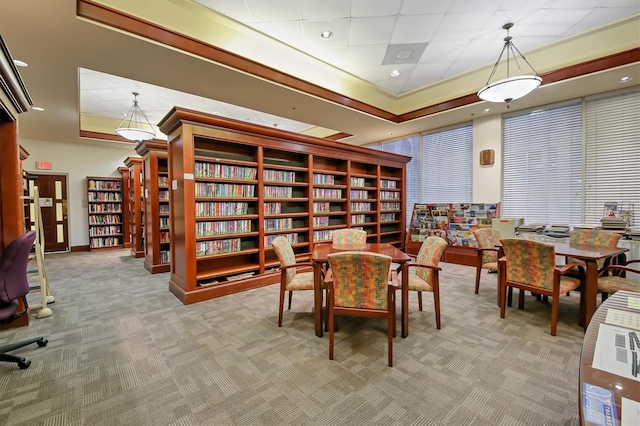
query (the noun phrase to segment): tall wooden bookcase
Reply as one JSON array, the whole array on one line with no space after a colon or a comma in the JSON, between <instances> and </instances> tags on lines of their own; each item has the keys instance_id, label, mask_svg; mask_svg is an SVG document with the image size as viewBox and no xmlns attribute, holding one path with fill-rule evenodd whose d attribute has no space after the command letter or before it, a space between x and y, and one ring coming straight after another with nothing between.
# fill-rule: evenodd
<instances>
[{"instance_id":1,"label":"tall wooden bookcase","mask_svg":"<svg viewBox=\"0 0 640 426\"><path fill-rule=\"evenodd\" d=\"M129 168L123 166L118 168L118 170L121 174L121 178L122 183L121 188L123 204L122 205L122 231L123 237L122 246L125 248L131 248L132 244L130 238L130 218L128 205L129 183Z\"/></svg>"},{"instance_id":2,"label":"tall wooden bookcase","mask_svg":"<svg viewBox=\"0 0 640 426\"><path fill-rule=\"evenodd\" d=\"M384 242L402 246L405 238L405 182L407 157L218 117L176 107L160 122L159 127L168 136L169 180L171 196L171 267L170 290L185 304L192 303L277 282L279 278L277 258L271 246L272 239L282 234L289 239L298 258L308 258L314 243L330 239L330 231L341 228L361 227L368 231L368 242Z\"/></svg>"},{"instance_id":3,"label":"tall wooden bookcase","mask_svg":"<svg viewBox=\"0 0 640 426\"><path fill-rule=\"evenodd\" d=\"M171 244L169 222L169 186L167 145L165 141L152 140L140 142L136 148L137 153L142 157L142 168L144 179L143 195L145 218L145 258L144 265L147 270L152 273L168 272L170 268L170 255Z\"/></svg>"},{"instance_id":4,"label":"tall wooden bookcase","mask_svg":"<svg viewBox=\"0 0 640 426\"><path fill-rule=\"evenodd\" d=\"M108 248L123 248L124 244L124 238L123 227L124 223L123 204L123 179L116 177L87 177L87 189L90 249L94 250Z\"/></svg>"},{"instance_id":5,"label":"tall wooden bookcase","mask_svg":"<svg viewBox=\"0 0 640 426\"><path fill-rule=\"evenodd\" d=\"M144 209L142 196L143 190L142 159L137 157L129 157L125 160L125 164L128 168L128 191L126 199L127 203L129 232L128 239L131 246L131 255L136 258L144 257Z\"/></svg>"}]
</instances>

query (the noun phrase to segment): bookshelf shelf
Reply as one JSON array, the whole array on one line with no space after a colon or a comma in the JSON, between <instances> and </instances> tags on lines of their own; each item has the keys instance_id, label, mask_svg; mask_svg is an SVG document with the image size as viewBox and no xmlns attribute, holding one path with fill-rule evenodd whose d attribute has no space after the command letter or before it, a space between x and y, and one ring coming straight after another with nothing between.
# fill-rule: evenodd
<instances>
[{"instance_id":1,"label":"bookshelf shelf","mask_svg":"<svg viewBox=\"0 0 640 426\"><path fill-rule=\"evenodd\" d=\"M88 224L89 242L90 250L94 250L110 248L122 248L124 245L124 233L123 229L125 224L124 220L123 203L123 179L116 177L97 177L87 176L87 183L88 217Z\"/></svg>"},{"instance_id":2,"label":"bookshelf shelf","mask_svg":"<svg viewBox=\"0 0 640 426\"><path fill-rule=\"evenodd\" d=\"M280 276L277 270L279 263L270 242L277 236L283 235L291 242L296 259L307 260L315 242L330 238L330 230L350 227L350 214L366 214L352 211L350 167L355 162L364 182L358 190L366 191L367 223L372 243L380 240L379 183L383 176L391 175L397 186L398 219L383 225L384 239L401 246L404 240L403 208L405 167L409 157L341 144L336 142L224 118L175 107L158 125L168 137L169 179L171 190L171 266L170 291L186 304L278 282ZM221 234L200 236L201 229ZM243 230L249 232L232 232L228 230Z\"/></svg>"}]
</instances>

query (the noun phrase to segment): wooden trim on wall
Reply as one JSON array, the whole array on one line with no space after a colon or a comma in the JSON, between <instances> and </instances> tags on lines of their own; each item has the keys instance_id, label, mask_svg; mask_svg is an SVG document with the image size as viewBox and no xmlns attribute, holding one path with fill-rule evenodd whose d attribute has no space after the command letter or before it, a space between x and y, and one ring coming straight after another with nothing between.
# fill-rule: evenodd
<instances>
[{"instance_id":1,"label":"wooden trim on wall","mask_svg":"<svg viewBox=\"0 0 640 426\"><path fill-rule=\"evenodd\" d=\"M84 18L155 41L161 44L205 58L246 73L308 94L371 115L396 123L400 123L472 104L480 101L476 93L469 94L398 115L366 103L335 92L254 61L155 24L107 7L90 0L77 0L77 15ZM640 48L635 48L630 50L576 64L542 74L543 85L600 71L640 61ZM347 136L335 137L330 138L336 140Z\"/></svg>"}]
</instances>

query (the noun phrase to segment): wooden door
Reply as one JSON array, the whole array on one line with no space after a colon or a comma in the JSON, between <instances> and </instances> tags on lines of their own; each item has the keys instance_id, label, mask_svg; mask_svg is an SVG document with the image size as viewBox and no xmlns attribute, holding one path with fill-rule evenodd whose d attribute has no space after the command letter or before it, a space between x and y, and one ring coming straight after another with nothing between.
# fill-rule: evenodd
<instances>
[{"instance_id":1,"label":"wooden door","mask_svg":"<svg viewBox=\"0 0 640 426\"><path fill-rule=\"evenodd\" d=\"M34 185L38 186L45 242L45 252L50 252L69 251L68 228L67 175L41 174L36 174Z\"/></svg>"}]
</instances>

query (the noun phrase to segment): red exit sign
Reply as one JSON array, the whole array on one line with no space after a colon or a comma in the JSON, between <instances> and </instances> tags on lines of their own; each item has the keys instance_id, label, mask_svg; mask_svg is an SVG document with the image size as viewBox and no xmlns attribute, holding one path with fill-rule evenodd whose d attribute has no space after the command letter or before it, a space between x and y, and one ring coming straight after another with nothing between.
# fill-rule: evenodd
<instances>
[{"instance_id":1,"label":"red exit sign","mask_svg":"<svg viewBox=\"0 0 640 426\"><path fill-rule=\"evenodd\" d=\"M51 162L47 161L37 161L36 164L36 169L41 170L51 170L52 166Z\"/></svg>"}]
</instances>

